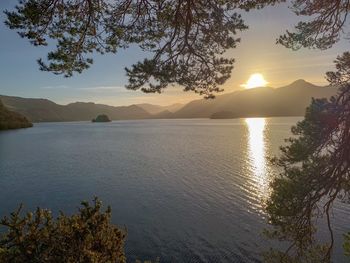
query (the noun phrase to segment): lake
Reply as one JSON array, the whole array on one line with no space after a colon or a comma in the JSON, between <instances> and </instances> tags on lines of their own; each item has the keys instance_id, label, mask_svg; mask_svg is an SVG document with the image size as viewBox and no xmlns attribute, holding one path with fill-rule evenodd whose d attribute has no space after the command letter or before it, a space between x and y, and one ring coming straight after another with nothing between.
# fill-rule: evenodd
<instances>
[{"instance_id":1,"label":"lake","mask_svg":"<svg viewBox=\"0 0 350 263\"><path fill-rule=\"evenodd\" d=\"M23 201L26 209L31 210L38 206L48 208L56 212L61 210L69 214L75 212L81 200L90 200L97 196L112 207L114 223L129 230L125 248L129 263L136 259L155 260L158 256L161 262L261 262L261 252L275 243L263 237L262 230L267 227L265 215L262 206L269 193L269 183L277 171L268 163L268 158L277 155L279 147L290 134L290 128L301 118L253 118L249 119L225 120L194 119L182 120L144 120L101 123L78 122L74 123L40 123L29 129L0 132L0 217L14 210ZM334 208L336 240L335 262L346 262L342 250L342 233L349 230L350 206L338 202ZM326 228L321 228L319 238L326 239Z\"/></svg>"}]
</instances>

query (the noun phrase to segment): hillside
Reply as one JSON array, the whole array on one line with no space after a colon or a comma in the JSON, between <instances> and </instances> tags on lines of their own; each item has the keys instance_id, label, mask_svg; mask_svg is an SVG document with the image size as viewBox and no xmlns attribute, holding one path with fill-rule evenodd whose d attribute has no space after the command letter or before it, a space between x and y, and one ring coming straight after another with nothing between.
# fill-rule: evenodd
<instances>
[{"instance_id":1,"label":"hillside","mask_svg":"<svg viewBox=\"0 0 350 263\"><path fill-rule=\"evenodd\" d=\"M143 119L150 118L152 115L147 112L143 109L135 105L115 107L101 104L77 102L66 105L60 105L46 99L33 99L16 97L6 96L0 96L0 98L8 109L18 112L33 122L48 122L71 121L90 121L98 115L101 114L107 114L112 120Z\"/></svg>"},{"instance_id":2,"label":"hillside","mask_svg":"<svg viewBox=\"0 0 350 263\"><path fill-rule=\"evenodd\" d=\"M289 85L276 89L268 87L251 89L247 90L242 90L231 93L218 96L213 100L198 100L190 102L178 111L173 114L173 118L210 118L213 114L213 118L263 117L282 116L303 116L306 108L310 103L312 97L316 98L329 97L336 93L336 88L332 87L322 87L314 85L303 80L298 80Z\"/></svg>"},{"instance_id":3,"label":"hillside","mask_svg":"<svg viewBox=\"0 0 350 263\"><path fill-rule=\"evenodd\" d=\"M298 80L289 85L277 89L268 87L243 90L217 96L214 100L208 100L202 99L193 101L185 105L179 104L175 104L168 106L163 106L148 104L141 104L126 106L115 107L101 104L77 102L66 105L60 105L46 99L30 99L17 97L3 96L0 95L0 98L8 109L19 113L34 122L84 121L90 121L98 115L103 114L109 116L111 120L144 119L152 118L157 119L186 118L228 118L251 117L295 116L300 116L304 115L306 107L309 105L312 97L317 98L329 97L337 92L335 87L322 87L314 85L303 80Z\"/></svg>"},{"instance_id":4,"label":"hillside","mask_svg":"<svg viewBox=\"0 0 350 263\"><path fill-rule=\"evenodd\" d=\"M26 118L15 112L10 111L4 107L4 106L0 100L0 130L24 128L32 127L33 125Z\"/></svg>"},{"instance_id":5,"label":"hillside","mask_svg":"<svg viewBox=\"0 0 350 263\"><path fill-rule=\"evenodd\" d=\"M179 103L173 104L166 106L162 106L145 103L143 104L136 104L136 106L138 106L142 108L148 112L148 113L156 115L162 113L163 115L166 111L167 112L173 113L181 109L184 105Z\"/></svg>"}]
</instances>

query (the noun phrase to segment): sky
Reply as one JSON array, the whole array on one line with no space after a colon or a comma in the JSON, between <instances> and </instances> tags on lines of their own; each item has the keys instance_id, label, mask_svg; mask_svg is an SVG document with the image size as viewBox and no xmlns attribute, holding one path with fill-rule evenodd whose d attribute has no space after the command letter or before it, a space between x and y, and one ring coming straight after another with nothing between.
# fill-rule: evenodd
<instances>
[{"instance_id":1,"label":"sky","mask_svg":"<svg viewBox=\"0 0 350 263\"><path fill-rule=\"evenodd\" d=\"M124 69L141 60L147 55L135 47L124 50L120 50L117 54L99 55L94 56L94 63L91 68L78 75L68 78L48 72L40 71L36 61L40 57L44 58L49 50L47 47L35 47L29 44L27 40L20 38L15 31L9 30L4 24L5 17L3 13L5 9L11 10L15 4L16 0L0 0L0 95L6 95L33 98L46 98L60 104L66 104L77 101L101 103L115 106L142 103L149 103L161 105L169 105L175 103L184 103L196 99L201 99L200 95L189 92L183 92L181 87L172 87L167 89L161 94L146 94L140 91L130 91L123 88L127 81ZM242 39L238 48L227 51L226 56L232 57L236 60L231 78L224 84L225 93L231 92L241 89L252 73L262 73L270 87L282 87L298 79L304 79L317 85L327 85L324 75L328 71L334 69L333 62L336 57L348 49L349 41L342 40L329 50L323 51L308 49L293 51L276 44L276 39L288 29L292 29L295 24L302 18L295 15L288 7L288 3L242 14L249 29L236 35Z\"/></svg>"}]
</instances>

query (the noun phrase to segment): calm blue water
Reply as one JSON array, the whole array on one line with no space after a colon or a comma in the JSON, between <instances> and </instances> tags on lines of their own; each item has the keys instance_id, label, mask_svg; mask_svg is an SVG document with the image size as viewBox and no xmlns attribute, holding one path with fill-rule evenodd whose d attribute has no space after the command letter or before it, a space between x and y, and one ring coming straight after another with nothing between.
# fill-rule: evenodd
<instances>
[{"instance_id":1,"label":"calm blue water","mask_svg":"<svg viewBox=\"0 0 350 263\"><path fill-rule=\"evenodd\" d=\"M162 262L259 262L261 252L273 244L261 234L266 225L262 204L269 191L268 184L275 172L267 161L268 157L278 154L278 148L290 134L290 128L299 118L273 118L269 119L213 120L159 120L121 121L109 123L37 123L33 129L0 132L0 216L7 214L23 202L28 210L38 206L71 213L75 212L81 200L90 200L96 195L113 208L113 222L128 229L126 248L128 259L155 260L158 256ZM335 227L337 237L336 262L345 262L341 247L341 233L349 230L348 222L350 211L347 205L337 204L334 212L336 216ZM326 236L323 228L320 237Z\"/></svg>"}]
</instances>

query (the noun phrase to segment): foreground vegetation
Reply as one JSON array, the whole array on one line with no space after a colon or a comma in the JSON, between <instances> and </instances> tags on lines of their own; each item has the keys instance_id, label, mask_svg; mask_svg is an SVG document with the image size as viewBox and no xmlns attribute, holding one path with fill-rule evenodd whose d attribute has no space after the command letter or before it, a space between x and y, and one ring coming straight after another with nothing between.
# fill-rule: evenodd
<instances>
[{"instance_id":1,"label":"foreground vegetation","mask_svg":"<svg viewBox=\"0 0 350 263\"><path fill-rule=\"evenodd\" d=\"M102 203L96 197L91 205L87 202L82 202L82 207L78 210L80 212L69 217L62 213L55 220L50 211L38 208L34 213L28 213L24 216L21 216L22 206L8 217L3 218L0 222L0 227L5 228L5 232L0 238L0 263L7 263L103 263L122 263L126 262L124 251L124 243L126 231L118 228L110 223L111 217L111 210L109 206L106 211L102 211Z\"/></svg>"},{"instance_id":2,"label":"foreground vegetation","mask_svg":"<svg viewBox=\"0 0 350 263\"><path fill-rule=\"evenodd\" d=\"M0 100L0 130L15 129L32 127L34 125L28 121L25 117L15 112L10 111L5 108L5 107Z\"/></svg>"},{"instance_id":3,"label":"foreground vegetation","mask_svg":"<svg viewBox=\"0 0 350 263\"><path fill-rule=\"evenodd\" d=\"M338 94L330 99L314 99L306 112L304 120L291 130L295 137L288 139L289 144L281 148L282 156L274 161L282 170L281 174L272 183L272 193L267 205L267 210L270 222L274 227L274 231L270 232L271 237L291 242L287 251L272 251L268 257L270 262L331 262L332 250L334 246L334 237L331 220L332 216L332 207L336 199L346 202L350 202L350 86L349 82L350 76L350 53L345 53L336 60L337 71L326 73L331 84L339 87ZM329 235L329 243L321 244L316 242L315 234L317 230L317 222L320 218L324 218L327 224ZM344 247L346 255L350 255L349 233L345 237Z\"/></svg>"}]
</instances>

